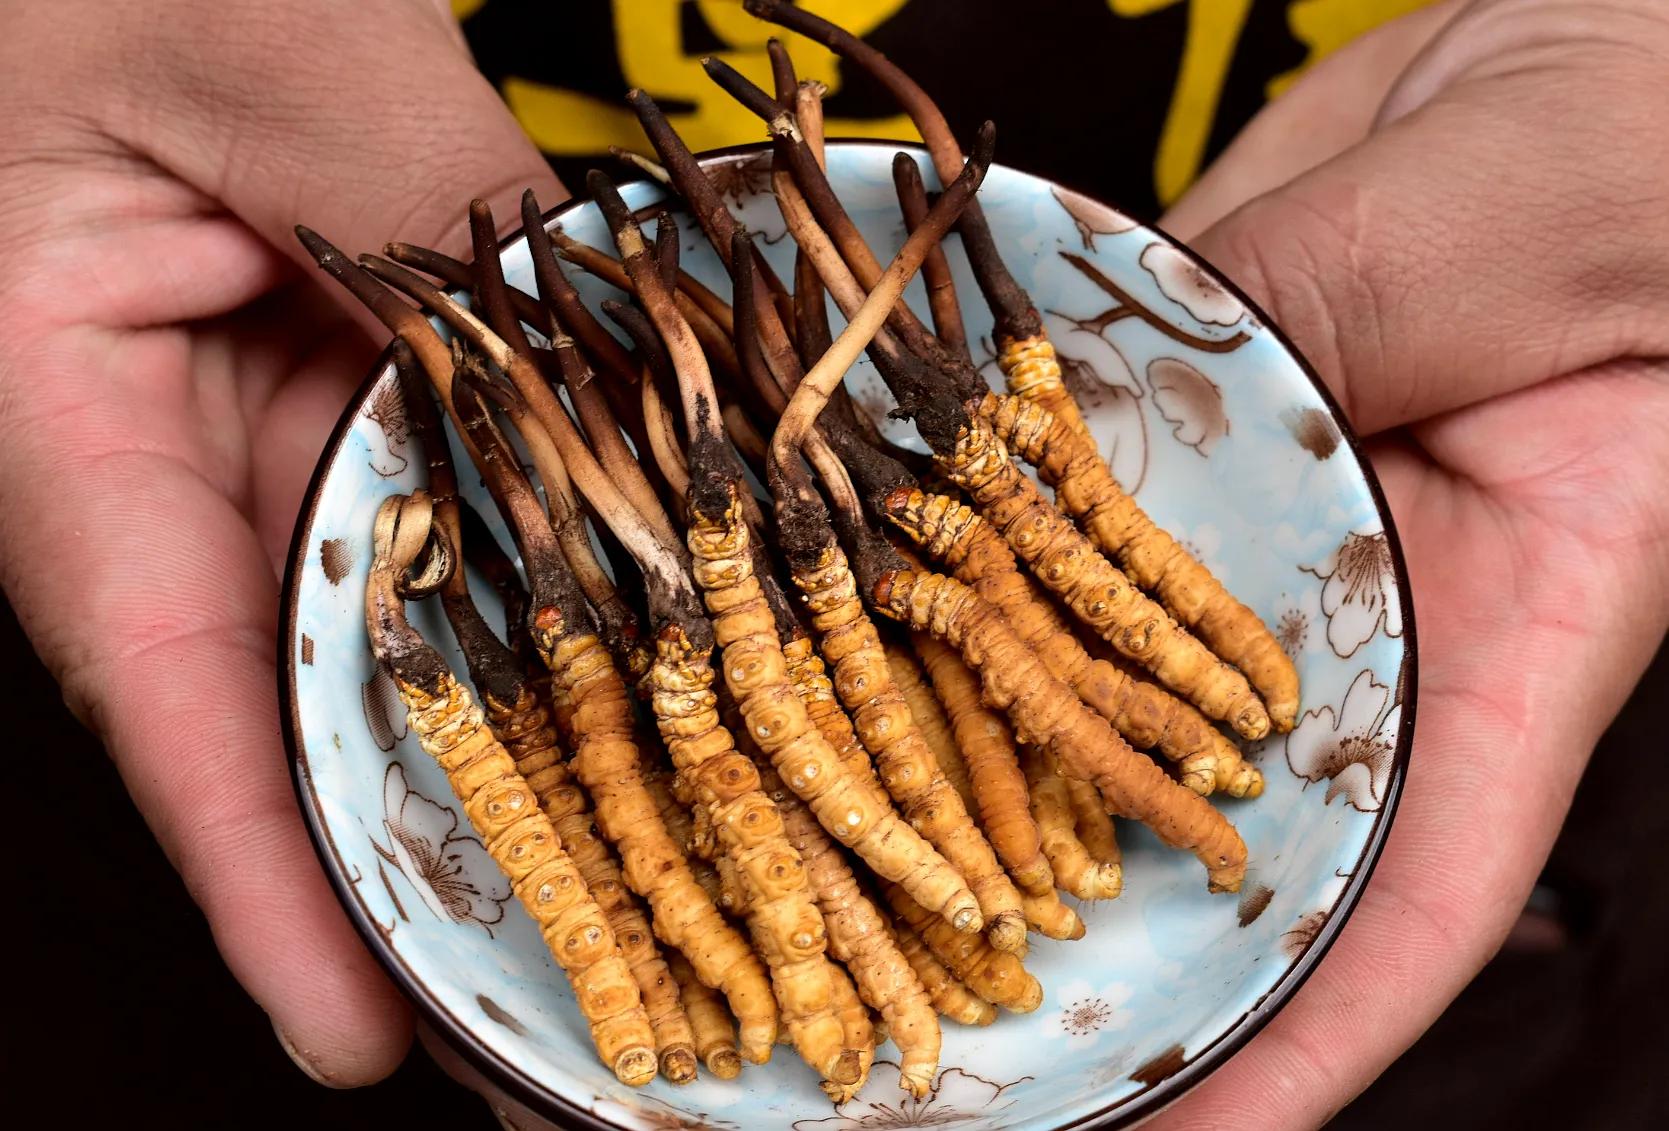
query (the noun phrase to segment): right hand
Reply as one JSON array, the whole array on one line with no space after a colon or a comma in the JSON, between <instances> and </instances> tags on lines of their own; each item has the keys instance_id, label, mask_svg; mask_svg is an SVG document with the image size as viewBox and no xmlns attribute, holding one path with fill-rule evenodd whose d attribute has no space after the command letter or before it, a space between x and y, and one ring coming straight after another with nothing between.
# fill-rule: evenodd
<instances>
[{"instance_id":1,"label":"right hand","mask_svg":"<svg viewBox=\"0 0 1669 1131\"><path fill-rule=\"evenodd\" d=\"M305 484L327 434L386 335L306 264L290 228L303 221L353 253L396 239L461 246L464 201L482 195L508 217L529 185L550 206L566 194L473 64L444 0L65 0L12 6L0 44L0 503L0 584L74 713L103 738L140 810L207 917L227 966L269 1015L292 1058L316 1080L340 1087L375 1082L399 1064L412 1038L410 1010L359 941L326 881L300 820L279 735L275 666L279 572ZM110 861L105 882L120 882L121 862Z\"/></svg>"}]
</instances>

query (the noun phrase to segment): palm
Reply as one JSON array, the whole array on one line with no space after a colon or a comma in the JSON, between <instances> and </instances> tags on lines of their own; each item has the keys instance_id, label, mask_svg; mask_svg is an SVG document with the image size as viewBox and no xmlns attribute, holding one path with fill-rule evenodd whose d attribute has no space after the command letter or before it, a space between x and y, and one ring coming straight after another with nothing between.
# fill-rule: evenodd
<instances>
[{"instance_id":1,"label":"palm","mask_svg":"<svg viewBox=\"0 0 1669 1131\"><path fill-rule=\"evenodd\" d=\"M235 973L265 1000L293 997L314 968L341 971L345 990L384 1012L388 1044L405 1040L386 984L335 907L297 822L276 735L277 574L302 492L324 438L372 353L372 341L317 286L263 241L173 181L125 175L86 175L60 196L89 219L57 228L54 245L28 259L44 265L0 303L1 334L29 366L0 383L0 415L14 441L4 454L13 470L0 518L5 588L26 629L63 684L67 702L116 749L148 752L120 764L126 781L216 928L261 920L274 890L284 891L295 919L315 926L282 945L311 953L311 961L286 970L272 962L267 945L222 946ZM378 1048L343 1050L348 1063L385 1054ZM212 729L218 758L196 752ZM253 852L265 858L258 870L238 867Z\"/></svg>"}]
</instances>

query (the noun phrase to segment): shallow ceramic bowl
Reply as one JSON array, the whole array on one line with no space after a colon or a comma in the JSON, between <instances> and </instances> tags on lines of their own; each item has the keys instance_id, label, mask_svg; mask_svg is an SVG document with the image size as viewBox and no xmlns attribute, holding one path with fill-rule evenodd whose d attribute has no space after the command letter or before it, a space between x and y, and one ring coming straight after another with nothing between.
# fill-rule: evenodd
<instances>
[{"instance_id":1,"label":"shallow ceramic bowl","mask_svg":"<svg viewBox=\"0 0 1669 1131\"><path fill-rule=\"evenodd\" d=\"M285 591L283 676L288 738L302 806L327 870L365 940L432 1025L506 1089L563 1126L841 1129L950 1124L969 1129L1122 1126L1170 1101L1225 1060L1282 1007L1320 959L1358 897L1386 835L1405 770L1416 693L1409 597L1394 531L1379 489L1331 400L1287 342L1230 287L1167 238L1106 207L1033 176L993 167L979 196L1012 268L1042 310L1089 423L1124 487L1274 628L1301 671L1304 709L1297 730L1252 749L1268 780L1259 801L1222 803L1247 840L1251 865L1240 897L1208 895L1199 863L1122 822L1128 887L1118 901L1081 908L1089 933L1078 943L1035 942L1028 963L1047 991L1042 1009L976 1030L948 1024L934 1094L919 1104L902 1096L893 1065L879 1062L863 1095L836 1112L789 1049L735 1080L622 1089L594 1055L564 979L450 796L444 776L410 736L392 684L372 664L361 613L372 519L381 498L421 484L392 367L383 360L344 415L321 462L298 525ZM903 240L889 172L894 146L855 143L831 146L830 177L877 252L891 253ZM768 192L767 154L754 150L711 156L709 165L781 276L790 278L792 247ZM951 249L971 339L988 358L991 323L957 246ZM591 205L569 205L551 218L579 240L611 248L604 223ZM724 294L730 287L692 224L685 224L685 267ZM891 402L867 362L850 377L858 401L880 419ZM535 290L526 243L516 238L502 252L511 284ZM450 650L451 636L429 602L412 613L427 639ZM634 207L655 199L659 190L641 183L623 190ZM494 512L473 474L465 490L482 514ZM1094 265L1114 286L1096 284L1069 256ZM580 286L593 302L608 290L583 277ZM889 436L914 444L910 428L892 422Z\"/></svg>"}]
</instances>

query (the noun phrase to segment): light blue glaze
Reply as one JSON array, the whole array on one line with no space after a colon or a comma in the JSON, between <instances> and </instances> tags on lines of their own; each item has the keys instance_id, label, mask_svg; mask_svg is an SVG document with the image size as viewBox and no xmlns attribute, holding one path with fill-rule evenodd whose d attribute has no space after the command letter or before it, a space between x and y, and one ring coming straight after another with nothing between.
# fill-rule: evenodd
<instances>
[{"instance_id":1,"label":"light blue glaze","mask_svg":"<svg viewBox=\"0 0 1669 1131\"><path fill-rule=\"evenodd\" d=\"M1353 881L1406 752L1403 609L1381 515L1357 461L1301 367L1274 336L1151 231L1034 177L994 168L980 196L1015 275L1032 293L1063 356L1086 364L1079 400L1116 472L1158 522L1194 548L1233 592L1280 630L1299 661L1306 714L1293 737L1267 739L1253 755L1267 775L1267 793L1256 802L1222 802L1248 842L1251 862L1243 897L1207 895L1202 867L1127 821L1120 824L1127 890L1117 902L1082 908L1089 935L1079 943L1035 942L1027 962L1047 990L1043 1008L975 1031L947 1024L939 1089L927 1103L907 1102L884 1064L859 1099L837 1114L789 1049L735 1081L623 1090L594 1056L563 978L481 846L466 833L441 773L408 736L390 684L375 676L360 613L373 514L383 496L419 485L389 371L358 406L314 498L293 600L291 637L302 794L327 842L326 865L345 879L356 913L376 924L374 942L421 992L421 1005L470 1032L497 1066L619 1126L836 1129L954 1122L960 1128L1051 1128L1083 1119L1134 1099L1226 1039L1288 976ZM879 253L901 243L886 147L833 146L829 169L842 200ZM1113 320L1099 333L1073 326L1114 306L1061 253L1080 253L1168 324L1205 340L1250 339L1228 353L1185 346L1135 316ZM764 251L781 276L791 278L791 247L771 199L736 175L743 218L765 237ZM950 251L973 342L989 336L990 320L955 240ZM730 287L686 217L684 266L724 295ZM602 221L588 206L563 218L570 235L609 248ZM464 670L437 610L419 607L413 621ZM850 378L862 403L879 409L887 399L866 360ZM526 247L518 241L503 257L511 283L534 290ZM464 470L465 492L509 545L474 474ZM656 195L641 183L624 190L634 207ZM906 424L885 425L899 442L917 443ZM608 290L581 277L581 289L593 303ZM919 280L909 297L925 312Z\"/></svg>"}]
</instances>

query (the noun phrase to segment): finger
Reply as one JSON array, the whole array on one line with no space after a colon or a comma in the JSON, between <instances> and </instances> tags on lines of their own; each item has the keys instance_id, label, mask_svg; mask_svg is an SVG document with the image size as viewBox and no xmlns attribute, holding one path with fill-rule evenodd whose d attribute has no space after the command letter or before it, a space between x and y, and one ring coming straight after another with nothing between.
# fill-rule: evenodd
<instances>
[{"instance_id":1,"label":"finger","mask_svg":"<svg viewBox=\"0 0 1669 1131\"><path fill-rule=\"evenodd\" d=\"M376 1080L397 1066L411 1035L405 1005L359 942L328 885L300 822L274 723L278 712L273 652L275 594L269 560L249 534L235 535L241 520L220 495L184 469L143 452L112 452L100 461L96 484L72 468L53 468L65 489L90 489L94 497L70 519L83 528L76 555L51 561L50 576L31 574L10 585L22 618L61 682L70 705L102 735L133 797L205 915L228 966L317 1078L346 1086ZM68 623L47 620L42 608L56 602L79 611ZM109 490L110 482L146 483L136 498ZM48 505L25 488L20 504Z\"/></svg>"},{"instance_id":2,"label":"finger","mask_svg":"<svg viewBox=\"0 0 1669 1131\"><path fill-rule=\"evenodd\" d=\"M1626 365L1554 381L1468 411L1437 426L1467 435L1469 448L1523 443L1537 463L1520 479L1476 466L1443 478L1420 455L1383 447L1374 454L1408 552L1420 629L1420 689L1415 747L1401 804L1379 866L1337 943L1302 990L1256 1039L1159 1121L1167 1129L1312 1127L1336 1112L1416 1040L1498 948L1515 920L1555 838L1592 746L1645 667L1669 619L1669 521L1640 505L1669 474L1669 442L1641 452L1635 436L1618 437L1614 422L1618 404L1627 404L1649 442L1669 439L1669 386ZM1588 487L1598 480L1617 490L1597 503ZM1524 461L1496 458L1502 469ZM1481 487L1472 472L1496 481ZM1495 497L1480 506L1481 489Z\"/></svg>"},{"instance_id":3,"label":"finger","mask_svg":"<svg viewBox=\"0 0 1669 1131\"><path fill-rule=\"evenodd\" d=\"M1367 32L1330 55L1304 73L1290 89L1257 114L1224 151L1162 218L1161 228L1185 243L1245 202L1271 191L1367 138L1385 98L1403 72L1457 12L1462 0L1443 0Z\"/></svg>"},{"instance_id":4,"label":"finger","mask_svg":"<svg viewBox=\"0 0 1669 1131\"><path fill-rule=\"evenodd\" d=\"M277 593L271 561L231 502L214 451L202 451L188 386L178 407L156 383L108 377L142 371L176 348L170 332L118 336L91 331L57 334L51 346L28 349L30 387L8 380L0 407L9 441L0 451L0 583L76 714L100 733L142 813L205 915L230 970L270 1015L286 1043L317 1078L344 1085L376 1080L397 1065L411 1037L407 1007L359 941L327 882L299 818L277 729L275 650ZM53 417L23 426L10 405L42 396L61 406ZM97 396L45 396L93 378L104 374ZM110 861L103 882L120 882L120 861Z\"/></svg>"},{"instance_id":5,"label":"finger","mask_svg":"<svg viewBox=\"0 0 1669 1131\"><path fill-rule=\"evenodd\" d=\"M1575 11L1525 2L1511 23L1491 25L1477 62L1431 100L1294 181L1239 208L1193 242L1198 251L1263 304L1340 397L1357 429L1371 433L1618 358L1669 353L1669 323L1660 315L1669 299L1669 153L1656 141L1669 124L1669 93L1656 78L1669 58L1669 18L1627 24L1628 43L1600 5ZM1470 12L1452 23L1443 39L1465 32ZM1584 46L1548 54L1577 35Z\"/></svg>"},{"instance_id":6,"label":"finger","mask_svg":"<svg viewBox=\"0 0 1669 1131\"><path fill-rule=\"evenodd\" d=\"M378 249L391 238L461 250L465 245L464 207L473 196L486 197L500 216L515 217L521 191L533 186L548 205L566 196L548 166L466 53L444 5L410 0L360 0L347 19L335 0L289 0L268 4L175 0L168 20L158 20L145 4L120 5L87 30L86 48L53 63L87 71L108 87L113 72L144 98L110 98L89 92L87 109L105 133L222 205L294 261L313 269L294 241L293 226L303 221L351 252Z\"/></svg>"}]
</instances>

